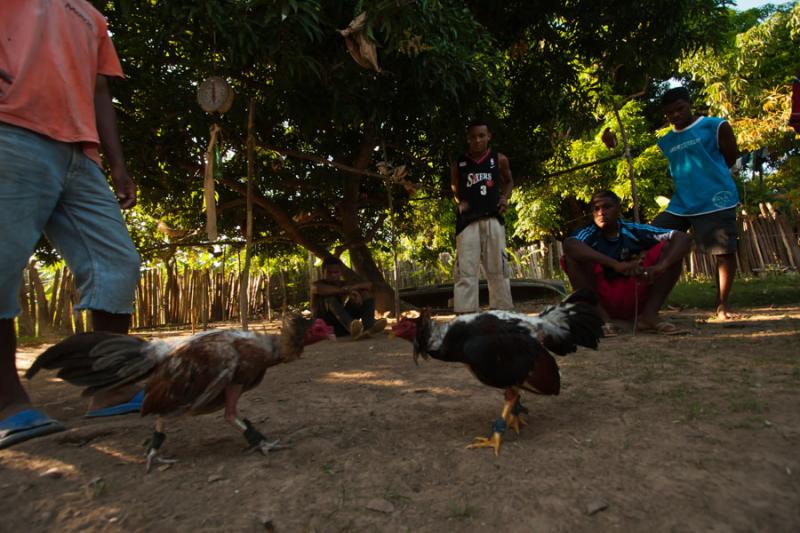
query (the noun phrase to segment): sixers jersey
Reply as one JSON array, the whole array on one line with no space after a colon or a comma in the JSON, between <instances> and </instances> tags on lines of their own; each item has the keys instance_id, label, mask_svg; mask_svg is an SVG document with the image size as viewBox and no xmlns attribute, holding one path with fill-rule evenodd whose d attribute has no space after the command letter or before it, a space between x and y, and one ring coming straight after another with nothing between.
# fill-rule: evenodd
<instances>
[{"instance_id":1,"label":"sixers jersey","mask_svg":"<svg viewBox=\"0 0 800 533\"><path fill-rule=\"evenodd\" d=\"M458 214L456 225L456 235L471 223L484 218L496 217L502 224L503 220L499 213L498 204L502 186L498 158L492 150L488 150L486 154L476 161L464 154L457 162L458 179L457 186L458 197L461 201L467 203L468 208L465 212Z\"/></svg>"}]
</instances>

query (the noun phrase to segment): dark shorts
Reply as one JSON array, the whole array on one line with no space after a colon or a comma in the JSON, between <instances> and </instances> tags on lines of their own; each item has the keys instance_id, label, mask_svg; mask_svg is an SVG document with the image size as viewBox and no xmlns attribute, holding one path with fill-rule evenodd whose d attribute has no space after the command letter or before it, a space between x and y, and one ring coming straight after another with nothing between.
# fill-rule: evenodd
<instances>
[{"instance_id":1,"label":"dark shorts","mask_svg":"<svg viewBox=\"0 0 800 533\"><path fill-rule=\"evenodd\" d=\"M653 226L687 232L690 228L698 250L713 255L721 255L737 253L737 231L736 208L731 208L703 215L687 216L680 216L665 211L660 213L651 223Z\"/></svg>"}]
</instances>

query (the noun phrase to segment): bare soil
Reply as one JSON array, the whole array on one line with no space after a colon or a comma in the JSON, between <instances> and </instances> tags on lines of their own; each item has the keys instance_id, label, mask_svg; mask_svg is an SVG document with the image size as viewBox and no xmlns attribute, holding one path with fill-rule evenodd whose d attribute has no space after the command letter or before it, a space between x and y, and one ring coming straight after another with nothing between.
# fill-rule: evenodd
<instances>
[{"instance_id":1,"label":"bare soil","mask_svg":"<svg viewBox=\"0 0 800 533\"><path fill-rule=\"evenodd\" d=\"M414 367L409 343L386 336L363 341L342 340L309 346L302 360L270 370L261 386L242 398L241 409L266 434L293 446L265 457L242 452L247 443L216 414L175 421L162 451L180 462L145 475L142 444L151 434L153 420L133 415L95 420L81 418L87 404L76 389L43 372L28 385L36 404L70 427L69 431L33 440L0 452L0 531L454 531L800 531L800 307L746 309L744 318L728 323L709 321L697 310L670 311L666 314L691 333L678 337L626 333L604 340L598 353L586 349L560 360L563 377L561 396L523 398L530 410L529 423L519 436L507 432L499 458L488 449L468 450L463 447L477 435L486 436L502 405L502 392L481 386L463 366L427 360ZM19 350L22 370L47 346L28 346ZM56 468L55 477L41 475Z\"/></svg>"}]
</instances>

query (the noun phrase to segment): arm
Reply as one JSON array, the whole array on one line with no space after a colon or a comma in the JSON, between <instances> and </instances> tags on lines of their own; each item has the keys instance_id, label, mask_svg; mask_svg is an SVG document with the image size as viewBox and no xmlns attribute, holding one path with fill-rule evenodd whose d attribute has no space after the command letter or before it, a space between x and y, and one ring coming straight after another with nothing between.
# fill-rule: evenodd
<instances>
[{"instance_id":1,"label":"arm","mask_svg":"<svg viewBox=\"0 0 800 533\"><path fill-rule=\"evenodd\" d=\"M352 291L365 290L372 290L372 283L368 281L357 282L339 285L333 283L329 283L323 280L319 280L312 285L312 294L316 294L324 297L327 296L342 296L349 295Z\"/></svg>"},{"instance_id":2,"label":"arm","mask_svg":"<svg viewBox=\"0 0 800 533\"><path fill-rule=\"evenodd\" d=\"M345 287L327 283L321 280L316 282L312 286L312 294L318 295L323 297L330 296L342 296L347 294L350 292Z\"/></svg>"},{"instance_id":3,"label":"arm","mask_svg":"<svg viewBox=\"0 0 800 533\"><path fill-rule=\"evenodd\" d=\"M351 291L354 290L372 290L372 282L366 281L361 281L359 282L352 282L345 285L345 288Z\"/></svg>"},{"instance_id":4,"label":"arm","mask_svg":"<svg viewBox=\"0 0 800 533\"><path fill-rule=\"evenodd\" d=\"M736 139L732 128L728 122L723 122L718 129L718 146L725 159L727 166L731 167L735 162L738 157L739 153Z\"/></svg>"},{"instance_id":5,"label":"arm","mask_svg":"<svg viewBox=\"0 0 800 533\"><path fill-rule=\"evenodd\" d=\"M498 154L498 160L502 184L502 188L498 204L500 214L503 214L507 210L508 204L508 199L510 198L513 188L513 179L508 158L502 154Z\"/></svg>"},{"instance_id":6,"label":"arm","mask_svg":"<svg viewBox=\"0 0 800 533\"><path fill-rule=\"evenodd\" d=\"M641 272L640 261L636 259L629 261L620 261L596 251L588 245L574 237L568 237L563 244L564 253L572 259L578 262L594 262L611 269L618 273L628 276L637 275Z\"/></svg>"},{"instance_id":7,"label":"arm","mask_svg":"<svg viewBox=\"0 0 800 533\"><path fill-rule=\"evenodd\" d=\"M468 209L468 205L465 203L462 204L461 200L458 195L458 183L459 175L457 167L457 164L455 160L451 160L451 165L450 163L451 171L451 190L453 194L454 199L458 207L459 212L462 213Z\"/></svg>"},{"instance_id":8,"label":"arm","mask_svg":"<svg viewBox=\"0 0 800 533\"><path fill-rule=\"evenodd\" d=\"M664 246L664 251L656 264L644 270L654 279L661 275L664 271L682 260L690 250L691 246L691 239L687 233L675 230L670 236L668 246Z\"/></svg>"},{"instance_id":9,"label":"arm","mask_svg":"<svg viewBox=\"0 0 800 533\"><path fill-rule=\"evenodd\" d=\"M106 76L97 75L94 101L96 120L96 124L103 152L111 168L112 182L121 206L124 210L133 207L136 203L136 187L129 175L125 162L117 128L116 118Z\"/></svg>"}]
</instances>

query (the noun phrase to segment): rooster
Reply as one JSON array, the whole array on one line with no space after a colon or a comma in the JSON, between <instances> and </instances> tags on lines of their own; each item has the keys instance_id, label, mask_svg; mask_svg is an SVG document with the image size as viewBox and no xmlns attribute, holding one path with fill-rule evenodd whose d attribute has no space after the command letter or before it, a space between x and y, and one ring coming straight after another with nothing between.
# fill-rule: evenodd
<instances>
[{"instance_id":1,"label":"rooster","mask_svg":"<svg viewBox=\"0 0 800 533\"><path fill-rule=\"evenodd\" d=\"M560 375L557 363L551 353L563 355L576 351L578 346L596 349L602 333L603 321L597 312L596 297L590 292L583 290L574 293L557 305L547 307L536 317L505 311L493 311L463 315L447 323L432 321L429 308L416 319L403 319L394 326L392 334L413 342L413 359L417 364L419 356L450 362L464 362L481 383L504 390L504 405L501 416L495 420L490 438L476 437L468 449L493 447L495 455L499 454L502 436L508 426L518 433L525 422L521 415L529 411L521 404L520 390L549 395L557 395L560 391Z\"/></svg>"},{"instance_id":2,"label":"rooster","mask_svg":"<svg viewBox=\"0 0 800 533\"><path fill-rule=\"evenodd\" d=\"M292 361L300 357L305 345L321 340L328 334L309 335L310 320L298 316L285 319L280 336L235 330L222 330L199 333L177 345L158 340L148 341L139 337L105 332L84 333L71 336L42 353L25 374L30 380L41 368L58 369L57 376L72 384L84 388L83 396L146 380L141 415L157 415L154 432L148 444L146 466L147 473L155 462L174 463L157 455L165 439L166 417L205 414L224 408L224 420L242 432L251 449L264 453L280 447L277 441L269 442L247 418L240 417L237 406L240 395L260 384L268 367Z\"/></svg>"}]
</instances>

